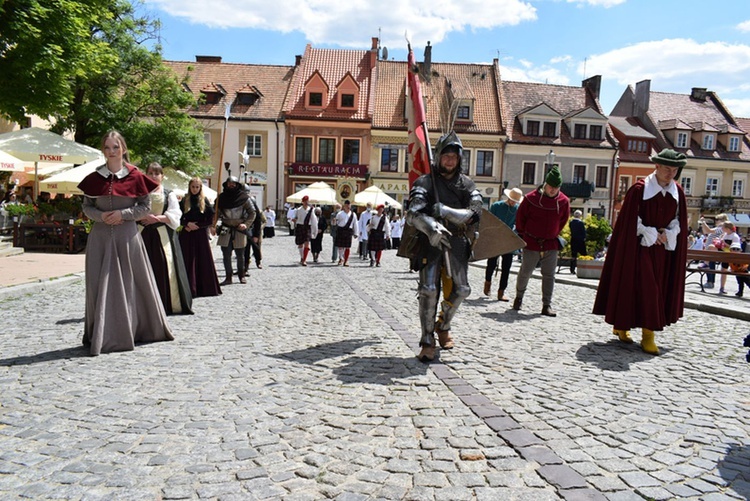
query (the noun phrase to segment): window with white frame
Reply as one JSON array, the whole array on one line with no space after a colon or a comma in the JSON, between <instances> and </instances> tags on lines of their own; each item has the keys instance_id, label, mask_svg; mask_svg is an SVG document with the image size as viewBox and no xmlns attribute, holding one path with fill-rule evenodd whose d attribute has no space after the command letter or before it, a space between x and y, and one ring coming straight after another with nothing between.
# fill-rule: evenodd
<instances>
[{"instance_id":1,"label":"window with white frame","mask_svg":"<svg viewBox=\"0 0 750 501\"><path fill-rule=\"evenodd\" d=\"M716 177L712 177L707 177L705 194L709 196L718 196L719 192L719 179Z\"/></svg>"},{"instance_id":2,"label":"window with white frame","mask_svg":"<svg viewBox=\"0 0 750 501\"><path fill-rule=\"evenodd\" d=\"M543 125L543 136L546 137L557 137L557 123L555 122L547 122L545 121Z\"/></svg>"},{"instance_id":3,"label":"window with white frame","mask_svg":"<svg viewBox=\"0 0 750 501\"><path fill-rule=\"evenodd\" d=\"M572 182L577 184L585 182L586 172L586 165L573 165L573 175Z\"/></svg>"},{"instance_id":4,"label":"window with white frame","mask_svg":"<svg viewBox=\"0 0 750 501\"><path fill-rule=\"evenodd\" d=\"M688 133L684 132L678 132L677 134L676 143L676 147L679 148L687 148Z\"/></svg>"},{"instance_id":5,"label":"window with white frame","mask_svg":"<svg viewBox=\"0 0 750 501\"><path fill-rule=\"evenodd\" d=\"M685 195L690 196L692 195L692 191L693 181L692 177L684 176L680 178L680 184L682 187L685 194Z\"/></svg>"},{"instance_id":6,"label":"window with white frame","mask_svg":"<svg viewBox=\"0 0 750 501\"><path fill-rule=\"evenodd\" d=\"M713 150L714 148L714 135L710 134L705 134L703 140L703 144L702 148L705 150Z\"/></svg>"},{"instance_id":7,"label":"window with white frame","mask_svg":"<svg viewBox=\"0 0 750 501\"><path fill-rule=\"evenodd\" d=\"M584 139L586 138L587 126L586 124L575 124L574 127L574 138L577 139Z\"/></svg>"},{"instance_id":8,"label":"window with white frame","mask_svg":"<svg viewBox=\"0 0 750 501\"><path fill-rule=\"evenodd\" d=\"M734 179L733 181L732 192L732 196L741 198L744 197L744 180L740 179Z\"/></svg>"},{"instance_id":9,"label":"window with white frame","mask_svg":"<svg viewBox=\"0 0 750 501\"><path fill-rule=\"evenodd\" d=\"M598 140L602 139L602 131L603 129L601 125L590 125L589 128L589 139Z\"/></svg>"},{"instance_id":10,"label":"window with white frame","mask_svg":"<svg viewBox=\"0 0 750 501\"><path fill-rule=\"evenodd\" d=\"M477 155L476 176L492 176L494 155L494 151L481 150L477 150Z\"/></svg>"},{"instance_id":11,"label":"window with white frame","mask_svg":"<svg viewBox=\"0 0 750 501\"><path fill-rule=\"evenodd\" d=\"M382 148L381 151L381 172L398 172L398 149L392 148Z\"/></svg>"},{"instance_id":12,"label":"window with white frame","mask_svg":"<svg viewBox=\"0 0 750 501\"><path fill-rule=\"evenodd\" d=\"M461 164L463 172L468 173L470 172L471 164L471 150L469 149L463 149L462 151L462 155Z\"/></svg>"},{"instance_id":13,"label":"window with white frame","mask_svg":"<svg viewBox=\"0 0 750 501\"><path fill-rule=\"evenodd\" d=\"M526 123L526 135L531 136L539 136L540 130L540 122L537 120L528 120Z\"/></svg>"},{"instance_id":14,"label":"window with white frame","mask_svg":"<svg viewBox=\"0 0 750 501\"><path fill-rule=\"evenodd\" d=\"M596 179L595 184L597 188L606 188L608 184L607 181L608 177L608 173L609 167L605 165L601 165L596 167Z\"/></svg>"},{"instance_id":15,"label":"window with white frame","mask_svg":"<svg viewBox=\"0 0 750 501\"><path fill-rule=\"evenodd\" d=\"M456 119L459 120L467 121L471 120L471 107L468 105L461 105L457 107Z\"/></svg>"},{"instance_id":16,"label":"window with white frame","mask_svg":"<svg viewBox=\"0 0 750 501\"><path fill-rule=\"evenodd\" d=\"M620 176L618 186L618 196L625 196L630 186L631 180L631 176Z\"/></svg>"},{"instance_id":17,"label":"window with white frame","mask_svg":"<svg viewBox=\"0 0 750 501\"><path fill-rule=\"evenodd\" d=\"M522 184L527 185L531 185L535 184L535 172L536 164L532 162L523 162L522 179Z\"/></svg>"},{"instance_id":18,"label":"window with white frame","mask_svg":"<svg viewBox=\"0 0 750 501\"><path fill-rule=\"evenodd\" d=\"M253 157L260 157L262 153L262 135L247 135L246 140L247 154Z\"/></svg>"},{"instance_id":19,"label":"window with white frame","mask_svg":"<svg viewBox=\"0 0 750 501\"><path fill-rule=\"evenodd\" d=\"M740 138L735 136L733 136L729 138L728 149L728 151L735 152L739 151L740 149Z\"/></svg>"},{"instance_id":20,"label":"window with white frame","mask_svg":"<svg viewBox=\"0 0 750 501\"><path fill-rule=\"evenodd\" d=\"M211 133L209 132L204 132L204 140L207 148L210 152L211 146Z\"/></svg>"}]
</instances>

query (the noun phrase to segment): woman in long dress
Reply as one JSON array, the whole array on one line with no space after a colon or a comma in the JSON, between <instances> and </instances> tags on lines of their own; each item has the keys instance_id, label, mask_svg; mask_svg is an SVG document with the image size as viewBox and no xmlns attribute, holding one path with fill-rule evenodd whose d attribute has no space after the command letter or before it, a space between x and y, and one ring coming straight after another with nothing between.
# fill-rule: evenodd
<instances>
[{"instance_id":1,"label":"woman in long dress","mask_svg":"<svg viewBox=\"0 0 750 501\"><path fill-rule=\"evenodd\" d=\"M162 181L164 176L163 169L159 163L153 162L147 168L147 176L157 183L158 187L150 193L151 209L138 223L155 278L161 299L167 315L178 314L192 314L192 297L179 241L175 231L179 226L182 213L175 193L163 188Z\"/></svg>"},{"instance_id":2,"label":"woman in long dress","mask_svg":"<svg viewBox=\"0 0 750 501\"><path fill-rule=\"evenodd\" d=\"M123 137L115 130L105 135L102 141L102 150L106 159L106 164L87 176L77 187L84 193L83 212L94 223L88 237L85 260L86 303L83 344L90 347L91 356L111 352L133 350L136 343L173 340L146 251L135 222L150 211L149 193L158 186L134 166L128 163L127 146Z\"/></svg>"},{"instance_id":3,"label":"woman in long dress","mask_svg":"<svg viewBox=\"0 0 750 501\"><path fill-rule=\"evenodd\" d=\"M184 260L191 292L194 297L216 296L222 294L215 266L213 254L209 238L209 228L213 225L214 211L212 204L207 200L203 191L203 184L200 178L194 176L189 183L189 193L183 198L181 223L183 228L179 235Z\"/></svg>"}]
</instances>

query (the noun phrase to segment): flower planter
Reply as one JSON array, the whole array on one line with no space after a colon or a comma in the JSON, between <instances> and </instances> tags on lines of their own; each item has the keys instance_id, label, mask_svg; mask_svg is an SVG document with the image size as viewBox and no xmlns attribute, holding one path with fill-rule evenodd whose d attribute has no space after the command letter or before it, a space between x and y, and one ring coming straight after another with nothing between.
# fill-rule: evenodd
<instances>
[{"instance_id":1,"label":"flower planter","mask_svg":"<svg viewBox=\"0 0 750 501\"><path fill-rule=\"evenodd\" d=\"M604 260L582 260L578 259L576 266L576 274L578 278L587 279L600 279L604 263Z\"/></svg>"}]
</instances>

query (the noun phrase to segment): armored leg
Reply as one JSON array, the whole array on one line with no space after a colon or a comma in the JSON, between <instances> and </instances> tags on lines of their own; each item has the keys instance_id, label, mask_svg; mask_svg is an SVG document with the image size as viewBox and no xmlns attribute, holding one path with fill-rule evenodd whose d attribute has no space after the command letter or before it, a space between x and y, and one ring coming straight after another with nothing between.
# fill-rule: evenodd
<instances>
[{"instance_id":1,"label":"armored leg","mask_svg":"<svg viewBox=\"0 0 750 501\"><path fill-rule=\"evenodd\" d=\"M439 253L432 253L428 258L428 262L420 271L419 290L418 294L419 304L419 313L422 332L420 342L420 346L434 346L435 342L434 335L438 298L440 291L440 284L441 258Z\"/></svg>"},{"instance_id":2,"label":"armored leg","mask_svg":"<svg viewBox=\"0 0 750 501\"><path fill-rule=\"evenodd\" d=\"M441 331L449 331L451 328L451 321L461 303L471 294L471 288L468 281L468 268L469 250L468 243L462 239L451 238L452 248L449 257L451 264L452 277L443 277L444 291L444 299L441 305L441 312L437 322L437 328Z\"/></svg>"}]
</instances>

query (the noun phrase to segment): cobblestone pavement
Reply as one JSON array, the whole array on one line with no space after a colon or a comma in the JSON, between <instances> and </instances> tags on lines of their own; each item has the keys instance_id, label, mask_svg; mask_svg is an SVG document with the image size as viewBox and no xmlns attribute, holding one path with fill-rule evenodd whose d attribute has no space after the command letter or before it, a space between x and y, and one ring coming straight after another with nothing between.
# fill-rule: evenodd
<instances>
[{"instance_id":1,"label":"cobblestone pavement","mask_svg":"<svg viewBox=\"0 0 750 501\"><path fill-rule=\"evenodd\" d=\"M264 269L251 268L248 284L226 286L221 297L195 299L193 316L170 317L177 340L136 347L136 351L90 357L80 345L84 304L83 282L1 300L4 321L0 364L0 499L161 499L329 499L543 500L750 499L750 373L741 344L748 328L744 321L688 309L683 320L656 337L663 354L656 358L616 341L600 318L589 314L595 291L558 282L555 292L556 319L541 316L540 281L532 280L520 313L482 296L483 268L469 268L474 291L453 322L456 347L428 366L416 360L418 333L415 274L406 271L406 262L387 250L380 269L354 257L348 269L325 263L300 268L294 240L286 235L264 241ZM323 255L330 256L330 239L327 235Z\"/></svg>"}]
</instances>

